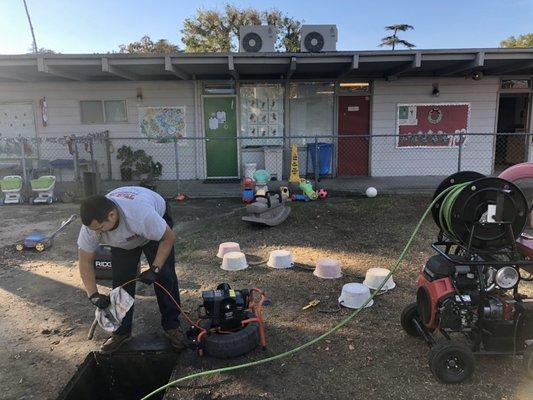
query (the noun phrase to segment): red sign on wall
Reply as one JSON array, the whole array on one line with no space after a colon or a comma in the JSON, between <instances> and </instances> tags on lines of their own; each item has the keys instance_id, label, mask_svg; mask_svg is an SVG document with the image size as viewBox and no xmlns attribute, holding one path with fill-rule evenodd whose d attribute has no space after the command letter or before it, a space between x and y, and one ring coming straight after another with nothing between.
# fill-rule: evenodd
<instances>
[{"instance_id":1,"label":"red sign on wall","mask_svg":"<svg viewBox=\"0 0 533 400\"><path fill-rule=\"evenodd\" d=\"M464 143L465 137L460 137L452 134L464 133L468 132L469 124L469 103L436 103L434 104L399 104L397 112L397 130L398 138L397 147L407 148L432 147L457 147L460 142Z\"/></svg>"}]
</instances>

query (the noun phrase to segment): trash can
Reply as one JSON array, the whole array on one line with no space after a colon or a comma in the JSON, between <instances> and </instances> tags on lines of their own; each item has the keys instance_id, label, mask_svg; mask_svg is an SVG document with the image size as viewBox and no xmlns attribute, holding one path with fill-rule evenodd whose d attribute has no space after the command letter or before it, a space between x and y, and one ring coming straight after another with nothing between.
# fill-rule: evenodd
<instances>
[{"instance_id":1,"label":"trash can","mask_svg":"<svg viewBox=\"0 0 533 400\"><path fill-rule=\"evenodd\" d=\"M97 180L96 173L92 172L83 172L83 179L84 197L88 197L97 194Z\"/></svg>"},{"instance_id":2,"label":"trash can","mask_svg":"<svg viewBox=\"0 0 533 400\"><path fill-rule=\"evenodd\" d=\"M332 173L332 159L333 143L310 143L307 145L308 155L308 159L310 159L314 170L316 165L316 155L318 155L318 167L319 175L327 175ZM318 149L315 148L318 146Z\"/></svg>"}]
</instances>

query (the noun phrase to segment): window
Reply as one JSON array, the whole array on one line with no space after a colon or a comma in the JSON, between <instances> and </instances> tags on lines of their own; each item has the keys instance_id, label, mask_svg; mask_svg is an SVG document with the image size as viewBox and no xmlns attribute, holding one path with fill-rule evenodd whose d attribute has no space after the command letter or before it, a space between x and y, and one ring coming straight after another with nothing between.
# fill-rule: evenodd
<instances>
[{"instance_id":1,"label":"window","mask_svg":"<svg viewBox=\"0 0 533 400\"><path fill-rule=\"evenodd\" d=\"M342 82L344 83L340 83L339 90L341 94L360 93L369 93L370 91L370 84L367 82Z\"/></svg>"},{"instance_id":2,"label":"window","mask_svg":"<svg viewBox=\"0 0 533 400\"><path fill-rule=\"evenodd\" d=\"M501 82L501 89L514 89L516 90L521 89L526 89L526 90L531 88L531 80L525 79L503 79Z\"/></svg>"},{"instance_id":3,"label":"window","mask_svg":"<svg viewBox=\"0 0 533 400\"><path fill-rule=\"evenodd\" d=\"M207 95L233 94L235 94L235 89L234 85L230 83L231 84L206 84L205 83L203 92Z\"/></svg>"},{"instance_id":4,"label":"window","mask_svg":"<svg viewBox=\"0 0 533 400\"><path fill-rule=\"evenodd\" d=\"M113 100L111 101L104 101L105 114L105 118L106 122L110 123L117 122L126 122L127 120L125 101L120 100L118 101Z\"/></svg>"},{"instance_id":5,"label":"window","mask_svg":"<svg viewBox=\"0 0 533 400\"><path fill-rule=\"evenodd\" d=\"M81 109L81 120L83 124L94 124L103 123L104 119L102 105L102 101L80 101Z\"/></svg>"},{"instance_id":6,"label":"window","mask_svg":"<svg viewBox=\"0 0 533 400\"><path fill-rule=\"evenodd\" d=\"M124 100L108 100L102 101L99 100L95 101L80 101L81 115L81 120L82 124L94 124L127 122L126 103Z\"/></svg>"},{"instance_id":7,"label":"window","mask_svg":"<svg viewBox=\"0 0 533 400\"><path fill-rule=\"evenodd\" d=\"M313 141L315 139L303 138L296 141L292 139L303 136L312 137L316 135L323 136L331 136L334 132L334 84L321 82L309 82L305 83L291 83L289 89L290 119L290 127L291 143L296 143L303 146L309 140ZM325 138L320 141L327 141Z\"/></svg>"}]
</instances>

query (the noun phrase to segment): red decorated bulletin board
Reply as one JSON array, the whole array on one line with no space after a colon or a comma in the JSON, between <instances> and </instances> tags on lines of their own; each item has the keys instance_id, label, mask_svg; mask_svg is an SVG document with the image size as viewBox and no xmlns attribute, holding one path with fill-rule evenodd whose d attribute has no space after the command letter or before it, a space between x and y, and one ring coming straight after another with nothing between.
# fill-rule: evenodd
<instances>
[{"instance_id":1,"label":"red decorated bulletin board","mask_svg":"<svg viewBox=\"0 0 533 400\"><path fill-rule=\"evenodd\" d=\"M398 104L397 115L397 147L402 148L452 147L457 147L460 141L464 144L465 137L454 136L449 134L468 133L469 125L470 107L469 103L435 103L433 104Z\"/></svg>"}]
</instances>

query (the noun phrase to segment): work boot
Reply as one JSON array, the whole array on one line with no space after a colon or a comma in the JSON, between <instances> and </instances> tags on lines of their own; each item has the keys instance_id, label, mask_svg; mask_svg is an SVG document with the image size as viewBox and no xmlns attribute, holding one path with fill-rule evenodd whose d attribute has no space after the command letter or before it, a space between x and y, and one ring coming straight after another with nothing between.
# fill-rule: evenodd
<instances>
[{"instance_id":1,"label":"work boot","mask_svg":"<svg viewBox=\"0 0 533 400\"><path fill-rule=\"evenodd\" d=\"M177 329L173 329L167 330L165 331L165 335L168 339L170 343L174 350L178 351L182 351L183 350L187 347L185 343L184 342L183 333L179 330L181 329L175 328Z\"/></svg>"},{"instance_id":2,"label":"work boot","mask_svg":"<svg viewBox=\"0 0 533 400\"><path fill-rule=\"evenodd\" d=\"M119 349L122 345L131 339L131 333L122 335L118 334L113 334L102 344L101 348L101 352L105 354L109 354L114 352Z\"/></svg>"}]
</instances>

